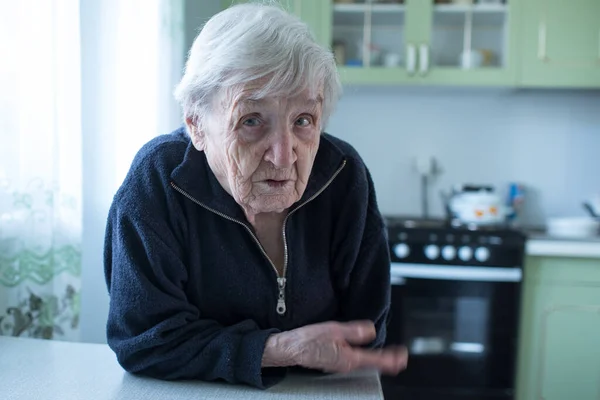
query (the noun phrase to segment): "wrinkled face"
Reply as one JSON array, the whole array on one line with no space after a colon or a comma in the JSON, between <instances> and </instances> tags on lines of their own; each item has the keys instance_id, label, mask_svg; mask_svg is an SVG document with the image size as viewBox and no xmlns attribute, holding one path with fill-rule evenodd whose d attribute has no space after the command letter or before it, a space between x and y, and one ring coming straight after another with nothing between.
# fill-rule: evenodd
<instances>
[{"instance_id":1,"label":"wrinkled face","mask_svg":"<svg viewBox=\"0 0 600 400\"><path fill-rule=\"evenodd\" d=\"M242 89L223 94L216 100L209 116L202 121L201 128L191 135L197 149L205 152L209 165L224 188L244 210L248 217L261 213L283 212L302 197L305 190L319 145L322 105L321 94L305 92L293 97L276 96L259 99L252 99L257 86L247 85Z\"/></svg>"}]
</instances>

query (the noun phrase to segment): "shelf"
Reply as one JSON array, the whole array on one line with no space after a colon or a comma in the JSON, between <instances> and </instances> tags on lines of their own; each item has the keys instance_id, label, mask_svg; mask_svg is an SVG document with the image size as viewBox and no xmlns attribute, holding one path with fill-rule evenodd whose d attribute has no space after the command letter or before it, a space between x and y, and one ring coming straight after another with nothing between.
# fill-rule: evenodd
<instances>
[{"instance_id":1,"label":"shelf","mask_svg":"<svg viewBox=\"0 0 600 400\"><path fill-rule=\"evenodd\" d=\"M473 12L474 14L483 13L506 13L508 8L506 4L477 4L473 5L451 4L438 4L433 6L436 13L465 13L469 11Z\"/></svg>"},{"instance_id":2,"label":"shelf","mask_svg":"<svg viewBox=\"0 0 600 400\"><path fill-rule=\"evenodd\" d=\"M333 9L333 13L334 25L343 25L355 27L362 29L364 22L365 14L370 7L372 15L371 17L372 25L379 26L387 25L398 26L404 23L405 4L374 4L370 5L364 4L334 4Z\"/></svg>"},{"instance_id":3,"label":"shelf","mask_svg":"<svg viewBox=\"0 0 600 400\"><path fill-rule=\"evenodd\" d=\"M434 5L434 12L445 13L465 13L469 11L476 13L506 13L508 9L507 4L477 4L473 5L451 4L438 4ZM403 13L407 7L403 4L373 4L369 6L368 4L333 4L333 13L353 13L364 14L370 6L372 13Z\"/></svg>"},{"instance_id":4,"label":"shelf","mask_svg":"<svg viewBox=\"0 0 600 400\"><path fill-rule=\"evenodd\" d=\"M473 26L495 26L502 25L507 21L508 9L505 4L487 4L465 5L451 5L443 4L434 6L434 27L447 26L464 26L465 20L467 13L472 13Z\"/></svg>"},{"instance_id":5,"label":"shelf","mask_svg":"<svg viewBox=\"0 0 600 400\"><path fill-rule=\"evenodd\" d=\"M364 4L334 4L333 9L334 13L365 13L370 6L372 13L400 13L404 12L405 8L405 4L374 4L370 5Z\"/></svg>"},{"instance_id":6,"label":"shelf","mask_svg":"<svg viewBox=\"0 0 600 400\"><path fill-rule=\"evenodd\" d=\"M362 3L363 4L333 4L333 23L337 26L348 26L363 29L365 14L370 7L372 13L371 22L373 26L389 26L401 28L404 23L406 6L402 4L374 4L370 5ZM507 4L480 4L470 5L436 4L433 8L434 27L455 26L464 26L465 17L468 12L473 13L473 26L494 26L503 25L507 19L508 9Z\"/></svg>"}]
</instances>

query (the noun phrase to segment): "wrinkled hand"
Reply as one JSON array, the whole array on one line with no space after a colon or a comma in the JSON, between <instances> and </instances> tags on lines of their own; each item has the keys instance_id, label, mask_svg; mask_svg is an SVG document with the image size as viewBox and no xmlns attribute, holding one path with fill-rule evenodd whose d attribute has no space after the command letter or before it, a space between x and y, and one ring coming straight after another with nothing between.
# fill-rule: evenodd
<instances>
[{"instance_id":1,"label":"wrinkled hand","mask_svg":"<svg viewBox=\"0 0 600 400\"><path fill-rule=\"evenodd\" d=\"M369 368L374 368L385 374L397 374L406 367L408 359L408 351L403 347L395 346L382 349L366 349L353 346L358 346L370 343L376 336L376 329L371 321L355 321L346 323L330 322L310 325L287 332L273 335L267 340L263 357L263 366L288 366L295 365L327 372L346 372L358 369Z\"/></svg>"}]
</instances>

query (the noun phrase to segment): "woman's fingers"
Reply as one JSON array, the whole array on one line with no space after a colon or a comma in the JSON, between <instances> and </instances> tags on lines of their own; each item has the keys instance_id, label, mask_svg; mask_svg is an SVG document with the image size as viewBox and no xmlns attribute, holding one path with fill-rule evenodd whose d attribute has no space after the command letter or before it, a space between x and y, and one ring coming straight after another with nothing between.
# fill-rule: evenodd
<instances>
[{"instance_id":1,"label":"woman's fingers","mask_svg":"<svg viewBox=\"0 0 600 400\"><path fill-rule=\"evenodd\" d=\"M353 345L360 345L369 343L376 338L376 330L374 324L370 321L355 321L343 323L340 323L339 326L340 331L343 338L348 344Z\"/></svg>"},{"instance_id":2,"label":"woman's fingers","mask_svg":"<svg viewBox=\"0 0 600 400\"><path fill-rule=\"evenodd\" d=\"M366 368L374 368L385 374L395 375L406 368L408 361L408 353L406 347L395 346L373 350L347 347L340 356L339 363L339 371L347 371Z\"/></svg>"},{"instance_id":3,"label":"woman's fingers","mask_svg":"<svg viewBox=\"0 0 600 400\"><path fill-rule=\"evenodd\" d=\"M357 369L374 368L385 374L397 374L406 367L408 359L408 353L405 347L393 346L381 349L365 349L358 346L372 342L376 337L376 329L371 321L353 321L344 323L334 322L329 322L302 327L296 330L295 341L295 346L300 349L296 358L297 364L309 368L315 368L330 372L346 372Z\"/></svg>"}]
</instances>

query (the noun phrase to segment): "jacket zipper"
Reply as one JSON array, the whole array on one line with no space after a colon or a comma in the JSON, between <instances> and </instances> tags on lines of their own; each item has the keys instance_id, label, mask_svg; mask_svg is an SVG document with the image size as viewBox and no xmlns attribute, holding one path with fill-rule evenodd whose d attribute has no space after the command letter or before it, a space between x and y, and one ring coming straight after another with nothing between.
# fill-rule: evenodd
<instances>
[{"instance_id":1,"label":"jacket zipper","mask_svg":"<svg viewBox=\"0 0 600 400\"><path fill-rule=\"evenodd\" d=\"M346 159L322 188L304 202L289 212L286 216L283 223L282 232L284 247L284 266L281 276L273 262L267 254L264 248L256 236L248 226L243 222L218 211L204 204L196 199L179 187L173 182L170 183L173 188L180 193L193 202L211 212L228 220L236 223L244 227L254 240L264 256L270 264L277 277L278 293L278 299L276 309L278 315L283 316L287 311L285 296L285 292L287 281L288 249L286 233L286 225L289 217L299 209L319 196L333 181L346 165Z\"/></svg>"}]
</instances>

